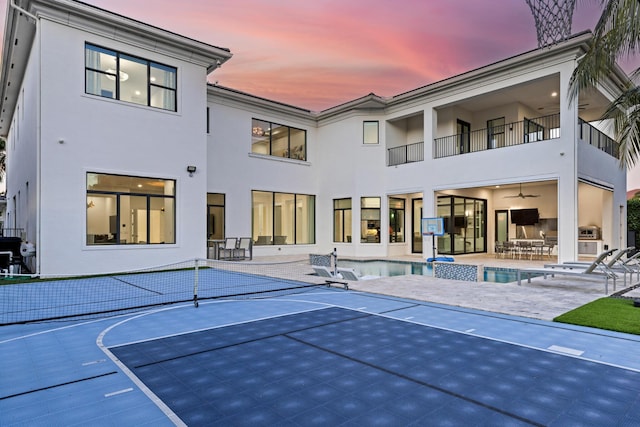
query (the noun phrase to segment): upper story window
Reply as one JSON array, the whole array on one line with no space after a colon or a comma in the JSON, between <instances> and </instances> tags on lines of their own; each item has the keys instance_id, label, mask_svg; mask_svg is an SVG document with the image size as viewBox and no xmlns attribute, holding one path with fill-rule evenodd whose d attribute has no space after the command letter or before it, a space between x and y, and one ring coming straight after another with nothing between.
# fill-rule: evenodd
<instances>
[{"instance_id":1,"label":"upper story window","mask_svg":"<svg viewBox=\"0 0 640 427\"><path fill-rule=\"evenodd\" d=\"M363 121L363 144L379 144L379 121Z\"/></svg>"},{"instance_id":2,"label":"upper story window","mask_svg":"<svg viewBox=\"0 0 640 427\"><path fill-rule=\"evenodd\" d=\"M177 69L172 67L86 43L85 48L85 93L172 111L176 111L177 87Z\"/></svg>"},{"instance_id":3,"label":"upper story window","mask_svg":"<svg viewBox=\"0 0 640 427\"><path fill-rule=\"evenodd\" d=\"M304 130L253 118L252 121L252 146L251 153L282 157L300 160L306 160L306 131Z\"/></svg>"}]
</instances>

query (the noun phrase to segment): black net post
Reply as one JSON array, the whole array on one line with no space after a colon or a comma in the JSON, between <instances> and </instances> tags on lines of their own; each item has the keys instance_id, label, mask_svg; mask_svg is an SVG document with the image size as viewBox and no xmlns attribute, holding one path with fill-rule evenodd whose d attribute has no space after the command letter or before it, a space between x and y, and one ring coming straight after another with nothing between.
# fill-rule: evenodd
<instances>
[{"instance_id":1,"label":"black net post","mask_svg":"<svg viewBox=\"0 0 640 427\"><path fill-rule=\"evenodd\" d=\"M199 265L198 263L198 259L195 259L194 278L194 294L193 298L194 308L198 308L199 305L198 300L198 269Z\"/></svg>"}]
</instances>

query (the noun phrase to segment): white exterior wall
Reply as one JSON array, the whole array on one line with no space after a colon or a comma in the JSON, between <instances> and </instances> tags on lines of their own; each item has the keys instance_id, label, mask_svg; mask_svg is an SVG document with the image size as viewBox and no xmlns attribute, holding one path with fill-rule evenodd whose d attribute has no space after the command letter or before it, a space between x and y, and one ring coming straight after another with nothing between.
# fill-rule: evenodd
<instances>
[{"instance_id":1,"label":"white exterior wall","mask_svg":"<svg viewBox=\"0 0 640 427\"><path fill-rule=\"evenodd\" d=\"M205 86L206 72L204 68L129 45L43 20L41 24L41 59L43 80L47 82L41 89L41 115L40 155L44 160L41 166L41 192L40 207L42 218L38 248L41 271L46 274L94 273L159 265L206 256L206 219L203 214L206 198L207 171L205 125L206 93ZM86 175L88 171L176 180L176 243L163 245L86 246ZM176 113L88 95L84 91L84 42L91 43L176 67L178 79L178 100ZM186 165L194 165L199 168L192 178L188 176Z\"/></svg>"},{"instance_id":2,"label":"white exterior wall","mask_svg":"<svg viewBox=\"0 0 640 427\"><path fill-rule=\"evenodd\" d=\"M625 173L614 158L577 140L578 107L560 96L561 138L434 159L434 138L455 135L457 118L470 122L472 130L485 128L487 120L504 116L506 124L540 116L539 111L504 95L540 80L557 82L559 94L566 94L578 47L547 56L545 52L533 53L386 100L366 97L325 112L315 113L222 88L206 87L206 61L211 60L211 49L200 58L196 47L188 59L177 52L184 40L167 47L144 48L145 40L120 35L108 26L85 27L80 17L69 25L44 18L38 21L35 41L8 137L7 211L15 218L6 225L26 228L26 240L36 240L40 272L45 275L94 273L139 268L206 256L206 193L225 193L225 236L235 237L252 235L252 190L315 195L315 244L254 246L255 256L327 253L336 247L341 256L381 257L412 253L412 198L424 198L423 217L435 216L437 194L463 195L487 200L486 251L492 251L494 210L538 207L542 218L558 218L559 261L578 258L578 220L601 223L605 245L622 246L626 241ZM86 175L87 171L176 180L176 243L159 245L86 245ZM86 42L178 68L177 113L84 94L84 52ZM251 154L251 118L307 130L307 161L302 161ZM377 196L381 199L381 243L360 243L360 198ZM352 243L333 243L333 199L352 198ZM405 199L405 242L388 243L388 199L391 195ZM387 149L424 141L424 161L387 167ZM504 200L505 191L489 189L495 185L519 183L541 183L529 189L545 199ZM379 145L363 144L363 121L379 121ZM577 215L585 209L585 193L603 205L594 219ZM500 101L485 108L474 107L474 102L500 93ZM206 135L205 108L210 107L210 133ZM430 254L431 239L424 239L423 251ZM192 178L186 170L187 164L198 167ZM607 189L593 191L579 180Z\"/></svg>"},{"instance_id":3,"label":"white exterior wall","mask_svg":"<svg viewBox=\"0 0 640 427\"><path fill-rule=\"evenodd\" d=\"M225 235L231 237L246 237L252 235L252 191L281 192L316 196L316 240L320 240L326 227L324 218L320 213L324 206L318 194L321 188L322 170L317 164L317 157L322 148L316 138L315 122L310 119L301 119L272 110L216 98L215 95L209 95L210 121L210 133L207 144L207 152L208 176L206 193L225 193ZM251 131L254 118L306 130L307 134L307 162L277 157L256 155L251 153ZM254 256L305 254L316 250L316 244L253 246Z\"/></svg>"}]
</instances>

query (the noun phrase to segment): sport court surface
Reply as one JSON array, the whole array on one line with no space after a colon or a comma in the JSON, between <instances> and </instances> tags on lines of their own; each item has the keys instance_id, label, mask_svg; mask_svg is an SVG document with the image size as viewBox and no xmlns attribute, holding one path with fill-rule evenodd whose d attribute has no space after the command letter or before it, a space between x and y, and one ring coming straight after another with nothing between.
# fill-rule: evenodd
<instances>
[{"instance_id":1,"label":"sport court surface","mask_svg":"<svg viewBox=\"0 0 640 427\"><path fill-rule=\"evenodd\" d=\"M0 380L0 425L15 425L331 425L640 425L640 340L634 336L372 294L321 287L271 299L202 301L197 309L191 304L178 304L141 313L90 321L73 321L0 327L0 357L4 363Z\"/></svg>"}]
</instances>

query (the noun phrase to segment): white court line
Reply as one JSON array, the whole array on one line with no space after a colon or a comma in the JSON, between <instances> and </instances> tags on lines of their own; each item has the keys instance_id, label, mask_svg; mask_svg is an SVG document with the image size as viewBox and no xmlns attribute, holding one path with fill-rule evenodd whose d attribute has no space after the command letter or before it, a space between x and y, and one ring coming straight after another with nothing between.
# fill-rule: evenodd
<instances>
[{"instance_id":1,"label":"white court line","mask_svg":"<svg viewBox=\"0 0 640 427\"><path fill-rule=\"evenodd\" d=\"M333 304L318 302L299 300L292 300L296 302L301 302L324 305L323 306L310 309L292 311L281 314L228 323L207 327L176 332L171 334L151 337L139 340L107 346L110 348L116 348L129 345L162 339L208 330L213 330L230 326L240 325L250 323L257 321L273 319L281 317L315 311L333 307ZM277 300L252 300L240 299L238 300L222 300L205 302L200 304L202 306L212 304L218 304L236 302L274 302ZM171 307L149 313L145 313L150 315L174 309ZM124 324L126 321L142 317L137 315L135 318L128 319L124 322L118 324ZM279 301L290 301L280 299Z\"/></svg>"},{"instance_id":2,"label":"white court line","mask_svg":"<svg viewBox=\"0 0 640 427\"><path fill-rule=\"evenodd\" d=\"M82 362L82 366L88 366L92 365L106 362L106 359L101 359L97 360L83 363Z\"/></svg>"},{"instance_id":3,"label":"white court line","mask_svg":"<svg viewBox=\"0 0 640 427\"><path fill-rule=\"evenodd\" d=\"M110 326L99 334L96 340L98 346L125 375L127 375L132 382L165 414L174 425L182 427L187 427L187 425L154 393L123 363L103 345L104 336L112 329L130 320L147 315L149 313L145 313L138 316L118 322Z\"/></svg>"},{"instance_id":4,"label":"white court line","mask_svg":"<svg viewBox=\"0 0 640 427\"><path fill-rule=\"evenodd\" d=\"M547 349L555 352L559 352L564 354L568 354L576 356L580 356L585 353L584 352L584 351L561 346L554 345L550 345Z\"/></svg>"},{"instance_id":5,"label":"white court line","mask_svg":"<svg viewBox=\"0 0 640 427\"><path fill-rule=\"evenodd\" d=\"M125 389L109 393L105 394L104 396L108 398L114 396L130 392L134 390L133 388L129 388Z\"/></svg>"}]
</instances>

